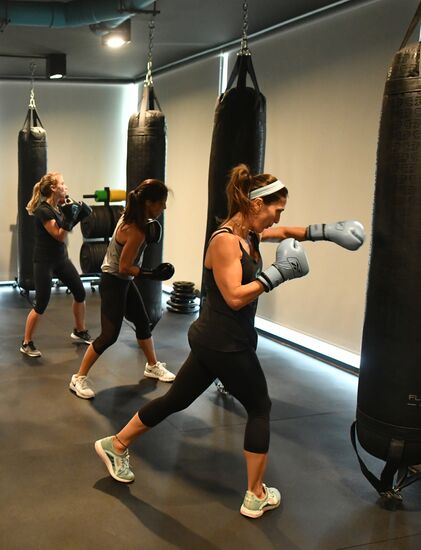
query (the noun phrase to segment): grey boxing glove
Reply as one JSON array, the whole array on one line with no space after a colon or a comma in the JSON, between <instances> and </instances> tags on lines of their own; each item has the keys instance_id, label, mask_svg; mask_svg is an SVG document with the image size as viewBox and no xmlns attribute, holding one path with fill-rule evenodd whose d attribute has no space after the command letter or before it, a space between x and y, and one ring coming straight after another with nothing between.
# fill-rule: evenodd
<instances>
[{"instance_id":1,"label":"grey boxing glove","mask_svg":"<svg viewBox=\"0 0 421 550\"><path fill-rule=\"evenodd\" d=\"M357 221L339 221L339 222L328 224L317 224L309 225L306 230L306 239L314 241L322 240L331 241L349 250L355 251L364 243L365 237L365 231L363 225Z\"/></svg>"},{"instance_id":2,"label":"grey boxing glove","mask_svg":"<svg viewBox=\"0 0 421 550\"><path fill-rule=\"evenodd\" d=\"M268 292L287 280L303 277L309 272L309 267L305 251L299 241L289 238L282 241L278 246L276 252L276 258L274 263L263 271L257 278L263 285L266 292Z\"/></svg>"}]
</instances>

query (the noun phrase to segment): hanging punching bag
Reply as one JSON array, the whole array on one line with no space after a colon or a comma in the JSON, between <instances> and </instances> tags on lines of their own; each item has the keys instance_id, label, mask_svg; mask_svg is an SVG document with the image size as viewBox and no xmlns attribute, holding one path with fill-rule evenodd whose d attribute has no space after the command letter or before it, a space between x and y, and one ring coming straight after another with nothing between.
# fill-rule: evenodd
<instances>
[{"instance_id":1,"label":"hanging punching bag","mask_svg":"<svg viewBox=\"0 0 421 550\"><path fill-rule=\"evenodd\" d=\"M130 116L128 131L127 162L127 192L131 192L142 180L153 178L165 182L166 152L166 130L165 117L161 110L152 85L144 85L140 112ZM162 282L135 278L134 280L141 293L152 327L156 325L162 315ZM159 243L148 245L145 251L142 266L151 269L163 262L162 254L163 238ZM164 228L163 214L158 219Z\"/></svg>"},{"instance_id":2,"label":"hanging punching bag","mask_svg":"<svg viewBox=\"0 0 421 550\"><path fill-rule=\"evenodd\" d=\"M386 462L379 480L369 472L359 456L361 468L365 476L382 496L396 496L394 481L395 474L408 466L421 463L421 347L419 343L421 331L421 142L421 101L420 44L405 46L411 32L411 25L400 50L396 53L386 82L379 133L373 221L372 246L368 280L356 419L350 433L356 450L355 430L360 444L370 454ZM412 31L421 16L421 4L412 24Z\"/></svg>"},{"instance_id":3,"label":"hanging punching bag","mask_svg":"<svg viewBox=\"0 0 421 550\"><path fill-rule=\"evenodd\" d=\"M210 236L217 228L219 224L227 215L227 205L226 188L230 170L238 164L243 163L249 166L253 174L263 173L266 132L266 101L259 89L252 62L250 53L243 54L239 53L225 92L219 97L214 118L214 124L211 148L208 184L208 205L205 249ZM202 274L201 296L203 301L206 290ZM247 74L251 77L254 88L246 86ZM236 87L232 86L237 78Z\"/></svg>"},{"instance_id":4,"label":"hanging punching bag","mask_svg":"<svg viewBox=\"0 0 421 550\"><path fill-rule=\"evenodd\" d=\"M26 206L31 198L34 186L47 171L47 147L46 132L43 127L35 107L30 107L18 137L18 213L17 218L18 240L18 263L17 268L18 274L17 281L19 286L26 291L34 290L33 269L34 227L34 218L27 213Z\"/></svg>"}]
</instances>

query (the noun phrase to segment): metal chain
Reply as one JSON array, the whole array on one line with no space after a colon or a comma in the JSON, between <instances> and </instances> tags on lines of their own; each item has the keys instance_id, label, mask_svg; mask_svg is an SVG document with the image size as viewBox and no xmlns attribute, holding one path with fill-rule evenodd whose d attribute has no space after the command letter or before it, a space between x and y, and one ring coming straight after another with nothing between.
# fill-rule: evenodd
<instances>
[{"instance_id":1,"label":"metal chain","mask_svg":"<svg viewBox=\"0 0 421 550\"><path fill-rule=\"evenodd\" d=\"M238 55L251 55L251 53L248 46L248 39L247 35L248 29L248 4L247 0L244 0L242 8L243 10L243 31L240 49Z\"/></svg>"},{"instance_id":2,"label":"metal chain","mask_svg":"<svg viewBox=\"0 0 421 550\"><path fill-rule=\"evenodd\" d=\"M35 97L34 88L34 78L36 66L35 62L31 62L29 66L30 67L31 75L31 84L30 99L28 107L31 109L36 109Z\"/></svg>"},{"instance_id":3,"label":"metal chain","mask_svg":"<svg viewBox=\"0 0 421 550\"><path fill-rule=\"evenodd\" d=\"M145 86L153 86L152 69L152 58L153 44L154 38L155 24L153 18L149 21L149 48L148 52L147 71L145 79Z\"/></svg>"}]
</instances>

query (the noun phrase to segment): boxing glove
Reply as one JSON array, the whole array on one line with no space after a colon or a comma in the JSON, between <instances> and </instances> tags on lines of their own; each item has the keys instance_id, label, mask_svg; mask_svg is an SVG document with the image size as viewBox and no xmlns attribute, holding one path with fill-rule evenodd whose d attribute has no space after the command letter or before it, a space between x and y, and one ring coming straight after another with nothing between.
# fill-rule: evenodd
<instances>
[{"instance_id":1,"label":"boxing glove","mask_svg":"<svg viewBox=\"0 0 421 550\"><path fill-rule=\"evenodd\" d=\"M91 215L92 211L92 208L88 205L82 201L78 201L81 207L79 213L76 220L76 224L80 222L87 217Z\"/></svg>"},{"instance_id":2,"label":"boxing glove","mask_svg":"<svg viewBox=\"0 0 421 550\"><path fill-rule=\"evenodd\" d=\"M162 263L155 268L150 270L151 269L145 269L142 267L139 274L139 278L154 280L160 281L164 281L170 279L174 274L175 270L173 265L169 263Z\"/></svg>"},{"instance_id":3,"label":"boxing glove","mask_svg":"<svg viewBox=\"0 0 421 550\"><path fill-rule=\"evenodd\" d=\"M277 248L275 262L263 271L257 278L263 285L266 292L268 292L287 280L303 277L309 272L309 267L305 251L301 244L294 239L289 238L282 241Z\"/></svg>"},{"instance_id":4,"label":"boxing glove","mask_svg":"<svg viewBox=\"0 0 421 550\"><path fill-rule=\"evenodd\" d=\"M145 227L145 238L147 244L155 243L159 243L162 237L162 229L161 225L157 220L153 219L149 219Z\"/></svg>"},{"instance_id":5,"label":"boxing glove","mask_svg":"<svg viewBox=\"0 0 421 550\"><path fill-rule=\"evenodd\" d=\"M73 200L67 196L65 199L64 203L60 204L59 208L62 214L61 227L67 231L70 231L78 222L78 218L80 214L81 209L81 205Z\"/></svg>"},{"instance_id":6,"label":"boxing glove","mask_svg":"<svg viewBox=\"0 0 421 550\"><path fill-rule=\"evenodd\" d=\"M306 229L306 239L314 241L322 240L331 241L349 250L355 251L364 243L365 237L365 231L363 225L357 221L339 221L339 222L328 224L317 224L309 225Z\"/></svg>"}]
</instances>

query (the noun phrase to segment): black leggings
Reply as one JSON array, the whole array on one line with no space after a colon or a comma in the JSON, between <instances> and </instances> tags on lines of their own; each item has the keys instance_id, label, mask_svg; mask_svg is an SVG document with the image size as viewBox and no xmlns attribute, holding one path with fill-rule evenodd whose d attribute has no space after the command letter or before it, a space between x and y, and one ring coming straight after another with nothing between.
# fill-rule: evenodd
<instances>
[{"instance_id":1,"label":"black leggings","mask_svg":"<svg viewBox=\"0 0 421 550\"><path fill-rule=\"evenodd\" d=\"M53 276L57 277L64 285L66 285L73 295L75 302L85 302L86 294L83 284L75 267L69 258L56 262L34 262L34 280L36 295L34 309L36 313L43 314L48 305L51 294L51 288Z\"/></svg>"},{"instance_id":2,"label":"black leggings","mask_svg":"<svg viewBox=\"0 0 421 550\"><path fill-rule=\"evenodd\" d=\"M204 392L215 379L219 378L229 393L239 400L246 410L248 415L244 440L244 450L255 453L264 453L268 452L270 435L269 424L271 402L268 393L266 380L255 351L251 349L237 352L220 352L193 345L190 353L169 390L163 397L157 398L140 409L138 415L142 423L148 427L153 427L171 414L186 408L198 397Z\"/></svg>"},{"instance_id":3,"label":"black leggings","mask_svg":"<svg viewBox=\"0 0 421 550\"><path fill-rule=\"evenodd\" d=\"M101 354L109 347L116 342L119 335L124 317L134 323L136 330L136 339L141 340L151 338L150 322L141 296L137 287L133 281L120 278L114 275L107 273L102 273L100 285L101 305L101 333L94 341L92 345L97 354Z\"/></svg>"}]
</instances>

